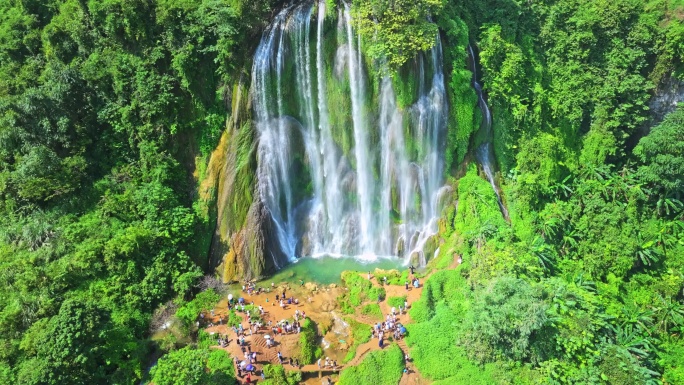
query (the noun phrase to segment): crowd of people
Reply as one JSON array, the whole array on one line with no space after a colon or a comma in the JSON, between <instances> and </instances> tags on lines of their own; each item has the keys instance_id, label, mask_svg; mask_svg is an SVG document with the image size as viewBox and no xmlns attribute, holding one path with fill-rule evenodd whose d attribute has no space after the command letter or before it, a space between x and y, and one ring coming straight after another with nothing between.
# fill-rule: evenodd
<instances>
[{"instance_id":1,"label":"crowd of people","mask_svg":"<svg viewBox=\"0 0 684 385\"><path fill-rule=\"evenodd\" d=\"M239 379L244 383L250 384L254 381L253 377L260 373L260 378L265 379L263 368L257 368L257 352L253 350L247 339L256 334L263 333L267 348L273 348L278 345L275 339L277 336L300 333L302 328L302 323L307 317L305 312L295 308L292 317L276 321L271 320L265 321L267 312L263 305L257 305L253 300L248 304L243 297L235 300L230 295L227 306L228 314L216 314L215 309L211 309L207 315L203 311L199 316L197 326L214 326L227 324L231 310L243 315L242 322L230 327L235 334L235 338L242 354L243 358L234 357L236 370ZM379 322L371 327L372 338L377 338L379 347L384 348L384 338L391 335L394 340L400 340L405 336L406 330L399 320L399 316L407 312L409 305L405 300L403 306L393 307L383 322ZM279 306L283 310L287 310L290 305L298 306L299 300L292 295L288 296L287 289L283 288L272 297L268 294L264 300L266 305L270 301L272 306ZM243 293L250 296L271 293L277 289L272 282L270 288L257 287L254 281L246 281L242 286ZM317 360L318 369L338 370L342 368L336 360L326 357ZM277 351L278 362L282 365L288 364L298 369L302 367L296 358L286 359L281 351ZM216 337L217 344L223 348L228 347L231 341L228 334L219 333ZM419 287L419 280L413 276L414 267L410 266L411 273L410 278L412 287ZM405 281L405 288L409 291L409 282Z\"/></svg>"}]
</instances>

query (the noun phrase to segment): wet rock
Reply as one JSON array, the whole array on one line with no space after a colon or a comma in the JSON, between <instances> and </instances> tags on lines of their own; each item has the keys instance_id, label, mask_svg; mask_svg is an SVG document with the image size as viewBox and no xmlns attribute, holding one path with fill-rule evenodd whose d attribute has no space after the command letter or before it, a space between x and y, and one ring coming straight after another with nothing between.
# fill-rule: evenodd
<instances>
[{"instance_id":1,"label":"wet rock","mask_svg":"<svg viewBox=\"0 0 684 385\"><path fill-rule=\"evenodd\" d=\"M675 110L678 103L684 101L684 81L682 81L673 76L671 76L662 81L656 90L654 95L649 103L649 107L651 112L653 124L656 124L664 119L665 115Z\"/></svg>"},{"instance_id":2,"label":"wet rock","mask_svg":"<svg viewBox=\"0 0 684 385\"><path fill-rule=\"evenodd\" d=\"M417 251L414 251L410 256L410 264L416 266L420 266L421 256L421 252Z\"/></svg>"},{"instance_id":3,"label":"wet rock","mask_svg":"<svg viewBox=\"0 0 684 385\"><path fill-rule=\"evenodd\" d=\"M397 239L396 250L396 255L400 257L403 257L405 252L405 241L403 236L402 236Z\"/></svg>"},{"instance_id":4,"label":"wet rock","mask_svg":"<svg viewBox=\"0 0 684 385\"><path fill-rule=\"evenodd\" d=\"M337 308L337 304L336 302L331 300L326 300L328 301L324 301L321 305L321 310L327 312L329 312L334 310Z\"/></svg>"},{"instance_id":5,"label":"wet rock","mask_svg":"<svg viewBox=\"0 0 684 385\"><path fill-rule=\"evenodd\" d=\"M318 286L316 284L309 282L308 282L304 284L305 289L309 291L314 292L318 290Z\"/></svg>"},{"instance_id":6,"label":"wet rock","mask_svg":"<svg viewBox=\"0 0 684 385\"><path fill-rule=\"evenodd\" d=\"M439 248L440 240L438 235L431 235L426 241L423 247L423 251L426 261L428 262L434 257L435 251Z\"/></svg>"}]
</instances>

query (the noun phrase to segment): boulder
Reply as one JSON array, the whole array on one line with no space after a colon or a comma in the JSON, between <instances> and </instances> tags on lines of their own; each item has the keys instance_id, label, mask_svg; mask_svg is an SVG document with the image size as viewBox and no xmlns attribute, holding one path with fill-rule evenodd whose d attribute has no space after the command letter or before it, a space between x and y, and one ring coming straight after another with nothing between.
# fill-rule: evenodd
<instances>
[{"instance_id":1,"label":"boulder","mask_svg":"<svg viewBox=\"0 0 684 385\"><path fill-rule=\"evenodd\" d=\"M314 292L318 290L318 289L317 285L311 282L306 282L304 285L305 289L309 291Z\"/></svg>"}]
</instances>

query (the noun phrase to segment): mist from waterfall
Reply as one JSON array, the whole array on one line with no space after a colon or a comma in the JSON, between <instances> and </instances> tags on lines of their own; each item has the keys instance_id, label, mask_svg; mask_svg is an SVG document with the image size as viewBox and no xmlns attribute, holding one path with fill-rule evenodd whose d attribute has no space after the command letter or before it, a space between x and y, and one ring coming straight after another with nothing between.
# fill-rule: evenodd
<instances>
[{"instance_id":1,"label":"mist from waterfall","mask_svg":"<svg viewBox=\"0 0 684 385\"><path fill-rule=\"evenodd\" d=\"M258 139L258 193L270 212L282 250L292 261L301 256L353 256L360 259L373 260L379 257L400 256L407 261L413 255L424 262L423 247L426 241L437 232L438 205L440 190L443 186L445 133L448 110L443 74L441 41L438 37L432 51L420 53L414 62L418 90L414 105L399 107L391 78L381 78L377 90L372 87L363 53L363 41L354 27L349 5L339 6L337 25L332 37L328 36L335 25L324 21L327 13L325 1L305 2L283 9L264 33L255 55L252 74L252 96ZM329 97L343 94L345 110L345 122L331 115L331 108L339 109L340 99L331 106ZM340 138L347 134L352 145L343 146Z\"/></svg>"}]
</instances>

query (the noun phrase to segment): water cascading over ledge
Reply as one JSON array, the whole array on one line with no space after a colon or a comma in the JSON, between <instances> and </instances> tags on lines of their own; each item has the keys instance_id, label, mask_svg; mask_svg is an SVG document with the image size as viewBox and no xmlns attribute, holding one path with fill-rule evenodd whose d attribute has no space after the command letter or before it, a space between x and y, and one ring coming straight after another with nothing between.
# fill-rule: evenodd
<instances>
[{"instance_id":1,"label":"water cascading over ledge","mask_svg":"<svg viewBox=\"0 0 684 385\"><path fill-rule=\"evenodd\" d=\"M374 81L362 52L362 38L356 33L348 4L339 7L337 21L326 19L325 1L299 3L283 9L264 33L255 55L252 73L252 98L258 136L258 193L268 210L282 251L292 261L301 256L352 256L368 260L388 256L398 256L417 263L425 263L424 244L437 232L438 204L443 189L445 131L448 108L443 76L441 43L438 37L431 52L419 54L414 62L412 73L415 89L410 106L398 106L392 79L385 78Z\"/></svg>"}]
</instances>

